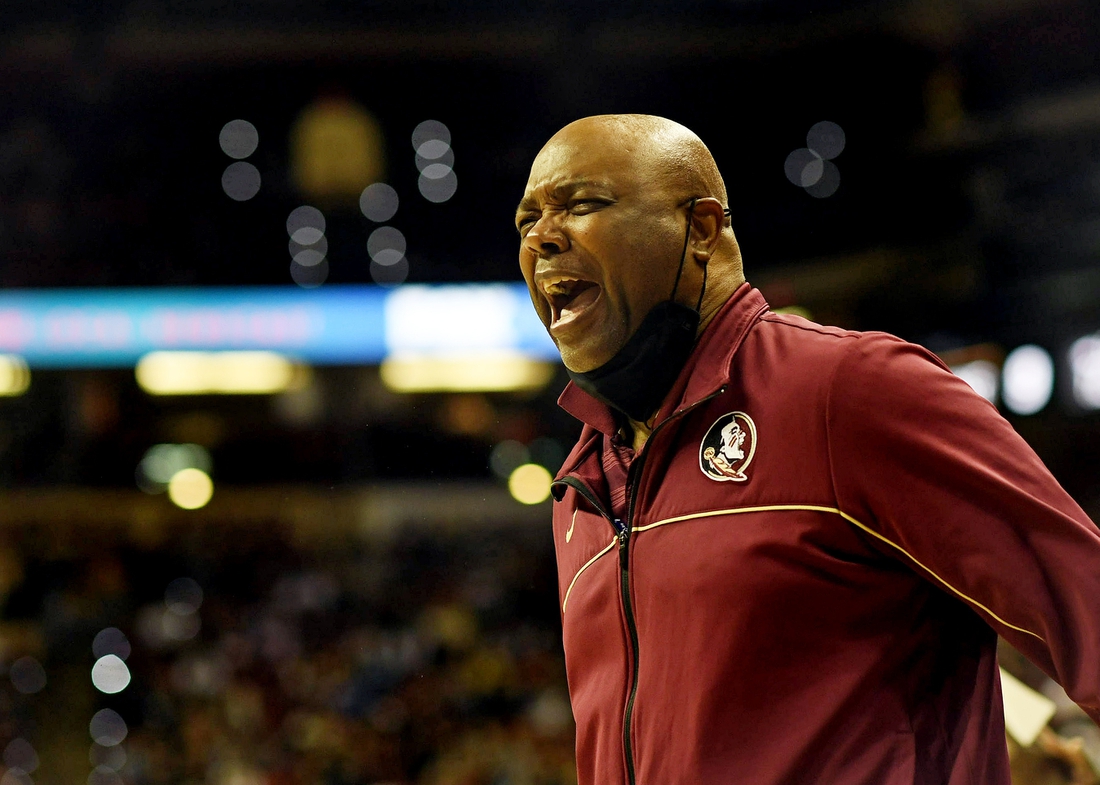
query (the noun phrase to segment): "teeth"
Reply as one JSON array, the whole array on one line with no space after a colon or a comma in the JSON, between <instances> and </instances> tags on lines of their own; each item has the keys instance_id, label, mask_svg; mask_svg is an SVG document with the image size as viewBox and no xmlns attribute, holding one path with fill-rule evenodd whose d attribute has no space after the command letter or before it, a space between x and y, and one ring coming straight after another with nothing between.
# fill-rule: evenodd
<instances>
[{"instance_id":1,"label":"teeth","mask_svg":"<svg viewBox=\"0 0 1100 785\"><path fill-rule=\"evenodd\" d=\"M550 296L559 295L568 295L572 288L572 285L578 283L579 279L563 276L552 276L543 280L542 285L545 293Z\"/></svg>"}]
</instances>

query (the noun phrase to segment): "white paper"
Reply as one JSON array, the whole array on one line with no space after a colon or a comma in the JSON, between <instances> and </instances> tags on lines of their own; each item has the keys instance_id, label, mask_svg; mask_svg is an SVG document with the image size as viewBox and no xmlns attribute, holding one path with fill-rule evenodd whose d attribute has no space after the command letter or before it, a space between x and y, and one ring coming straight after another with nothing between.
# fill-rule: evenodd
<instances>
[{"instance_id":1,"label":"white paper","mask_svg":"<svg viewBox=\"0 0 1100 785\"><path fill-rule=\"evenodd\" d=\"M1015 741L1023 747L1029 747L1054 715L1056 707L1054 702L1025 685L1003 669L1000 669L1006 729Z\"/></svg>"}]
</instances>

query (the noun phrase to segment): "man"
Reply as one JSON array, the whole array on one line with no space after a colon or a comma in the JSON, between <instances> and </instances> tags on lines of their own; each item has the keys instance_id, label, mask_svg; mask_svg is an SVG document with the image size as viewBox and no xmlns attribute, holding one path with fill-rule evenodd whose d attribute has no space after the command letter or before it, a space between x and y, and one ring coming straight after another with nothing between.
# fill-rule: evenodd
<instances>
[{"instance_id":1,"label":"man","mask_svg":"<svg viewBox=\"0 0 1100 785\"><path fill-rule=\"evenodd\" d=\"M881 333L854 333L770 312L762 296L745 282L721 176L706 146L689 130L662 118L626 115L585 118L561 129L537 155L515 220L521 237L520 265L534 303L572 378L559 403L585 425L554 483L554 521L564 641L581 785L692 783L895 785L1003 785L1009 778L995 645L998 632L1055 678L1094 719L1100 719L1100 533L996 411L922 348ZM735 450L721 449L735 431L745 435Z\"/></svg>"}]
</instances>

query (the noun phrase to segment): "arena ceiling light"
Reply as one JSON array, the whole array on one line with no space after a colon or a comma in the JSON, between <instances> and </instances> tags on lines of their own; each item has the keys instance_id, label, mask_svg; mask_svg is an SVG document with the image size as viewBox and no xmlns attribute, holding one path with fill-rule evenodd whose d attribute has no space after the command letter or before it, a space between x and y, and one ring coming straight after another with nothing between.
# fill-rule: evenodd
<instances>
[{"instance_id":1,"label":"arena ceiling light","mask_svg":"<svg viewBox=\"0 0 1100 785\"><path fill-rule=\"evenodd\" d=\"M266 351L233 351L211 352L177 351L158 351L147 354L138 361L135 372L138 383L147 392L154 395L268 394L304 387L310 380L310 368L298 364L278 353Z\"/></svg>"},{"instance_id":2,"label":"arena ceiling light","mask_svg":"<svg viewBox=\"0 0 1100 785\"><path fill-rule=\"evenodd\" d=\"M392 391L404 393L445 392L495 392L533 390L540 389L550 382L555 372L554 364L533 359L520 353L508 351L492 351L466 354L431 355L393 354L382 362L380 372L383 383Z\"/></svg>"}]
</instances>

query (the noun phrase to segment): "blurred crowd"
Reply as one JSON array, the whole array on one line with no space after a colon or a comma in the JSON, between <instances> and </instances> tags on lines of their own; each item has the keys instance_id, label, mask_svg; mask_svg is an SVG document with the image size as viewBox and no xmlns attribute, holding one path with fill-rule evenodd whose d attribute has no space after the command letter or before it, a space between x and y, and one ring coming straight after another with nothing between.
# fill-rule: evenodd
<instances>
[{"instance_id":1,"label":"blurred crowd","mask_svg":"<svg viewBox=\"0 0 1100 785\"><path fill-rule=\"evenodd\" d=\"M280 785L357 785L369 783L427 783L541 785L575 782L572 721L565 685L550 544L544 532L518 531L407 531L381 544L352 540L305 546L280 530L184 531L155 543L133 543L97 532L30 530L11 535L0 553L0 585L6 601L0 644L11 684L0 690L0 746L5 747L3 785L26 783ZM120 691L107 695L93 686L93 664L106 653L124 660L131 678Z\"/></svg>"},{"instance_id":2,"label":"blurred crowd","mask_svg":"<svg viewBox=\"0 0 1100 785\"><path fill-rule=\"evenodd\" d=\"M565 785L576 782L573 753L574 729L566 688L549 527L469 528L439 524L360 536L316 532L312 539L278 526L204 526L175 530L82 528L58 524L17 527L0 535L0 667L7 677L0 685L0 785L382 785ZM1027 750L1009 740L1015 785L1095 785L1100 752L1100 732L1051 680L1009 647L1002 648L1002 665L1059 706L1049 729Z\"/></svg>"}]
</instances>

